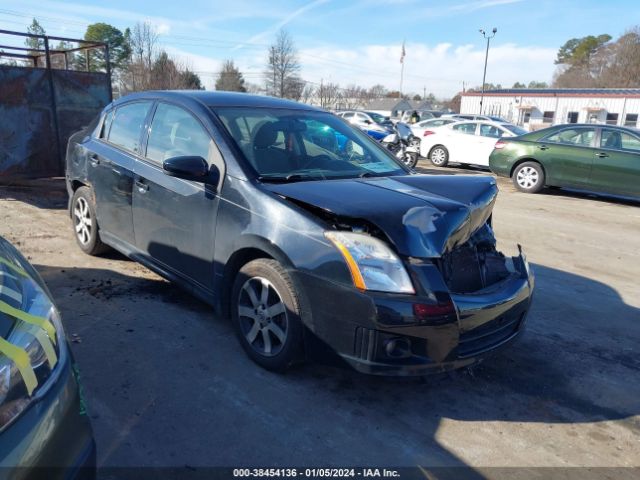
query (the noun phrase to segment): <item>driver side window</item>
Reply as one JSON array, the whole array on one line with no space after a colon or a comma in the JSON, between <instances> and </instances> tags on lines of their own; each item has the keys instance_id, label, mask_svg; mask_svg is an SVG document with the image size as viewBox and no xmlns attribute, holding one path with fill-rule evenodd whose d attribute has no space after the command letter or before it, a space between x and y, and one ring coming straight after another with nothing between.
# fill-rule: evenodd
<instances>
[{"instance_id":1,"label":"driver side window","mask_svg":"<svg viewBox=\"0 0 640 480\"><path fill-rule=\"evenodd\" d=\"M208 161L209 151L213 143L208 133L200 123L190 113L179 107L172 105L160 103L157 108L152 121L147 148L146 157L156 163L162 164L168 158L179 156L199 156Z\"/></svg>"}]
</instances>

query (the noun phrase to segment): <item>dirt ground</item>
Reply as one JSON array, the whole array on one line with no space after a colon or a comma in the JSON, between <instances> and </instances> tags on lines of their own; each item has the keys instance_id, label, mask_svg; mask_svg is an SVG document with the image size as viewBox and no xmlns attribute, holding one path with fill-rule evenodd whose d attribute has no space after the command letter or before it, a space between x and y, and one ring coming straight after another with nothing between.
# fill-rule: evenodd
<instances>
[{"instance_id":1,"label":"dirt ground","mask_svg":"<svg viewBox=\"0 0 640 480\"><path fill-rule=\"evenodd\" d=\"M537 286L527 332L512 348L489 359L475 369L422 379L395 379L372 377L321 365L304 365L283 376L266 372L250 362L235 339L228 320L215 317L209 307L144 268L115 253L96 259L85 255L76 247L66 209L66 198L62 181L39 181L23 187L0 187L0 233L20 248L45 278L60 308L71 345L79 365L97 441L99 466L137 466L194 468L201 466L327 466L331 465L394 466L472 466L479 476L494 476L490 467L640 467L640 203L552 190L535 196L516 192L507 180L499 179L501 193L493 215L500 249L512 254L520 242L535 270ZM629 470L609 470L614 479L634 474Z\"/></svg>"}]
</instances>

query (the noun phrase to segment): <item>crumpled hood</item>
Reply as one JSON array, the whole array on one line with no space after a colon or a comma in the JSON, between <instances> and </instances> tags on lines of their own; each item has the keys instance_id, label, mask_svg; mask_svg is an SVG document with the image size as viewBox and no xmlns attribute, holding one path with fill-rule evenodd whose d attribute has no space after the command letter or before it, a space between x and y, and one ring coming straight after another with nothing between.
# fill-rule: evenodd
<instances>
[{"instance_id":1,"label":"crumpled hood","mask_svg":"<svg viewBox=\"0 0 640 480\"><path fill-rule=\"evenodd\" d=\"M453 248L466 242L487 220L491 214L498 190L494 177L480 175L409 175L392 177L300 182L281 184L264 184L265 188L281 196L319 208L341 217L366 220L384 232L402 255L417 257L439 257Z\"/></svg>"}]
</instances>

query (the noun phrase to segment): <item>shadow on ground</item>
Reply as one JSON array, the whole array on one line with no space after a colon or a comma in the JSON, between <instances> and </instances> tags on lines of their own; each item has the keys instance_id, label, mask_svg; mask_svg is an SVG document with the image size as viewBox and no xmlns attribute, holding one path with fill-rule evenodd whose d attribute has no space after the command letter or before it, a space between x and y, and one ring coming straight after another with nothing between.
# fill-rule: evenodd
<instances>
[{"instance_id":1,"label":"shadow on ground","mask_svg":"<svg viewBox=\"0 0 640 480\"><path fill-rule=\"evenodd\" d=\"M625 303L615 290L600 282L536 264L537 290L525 335L507 351L491 357L474 369L423 378L402 379L365 376L352 371L315 364L302 365L283 375L272 374L251 363L238 345L229 321L214 317L210 307L165 281L137 278L107 270L87 268L66 269L37 265L59 304L69 336L74 335L73 350L79 363L98 443L98 457L100 466L196 467L218 465L262 466L333 465L467 467L462 457L482 459L524 455L569 456L577 443L600 452L619 441L602 422L619 421L624 431L639 433L640 386L631 380L639 377L640 361L635 351L640 337L640 310ZM555 447L550 447L528 431L526 425L544 424ZM482 472L467 468L464 478L484 478ZM461 470L453 470L450 477L441 471L437 478L461 478ZM586 461L575 456L568 464ZM559 431L552 426L573 426Z\"/></svg>"}]
</instances>

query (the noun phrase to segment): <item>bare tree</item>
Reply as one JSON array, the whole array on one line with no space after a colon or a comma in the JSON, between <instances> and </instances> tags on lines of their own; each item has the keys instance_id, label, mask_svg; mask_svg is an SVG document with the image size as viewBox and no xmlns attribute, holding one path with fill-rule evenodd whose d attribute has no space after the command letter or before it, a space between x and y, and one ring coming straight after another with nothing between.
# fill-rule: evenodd
<instances>
[{"instance_id":1,"label":"bare tree","mask_svg":"<svg viewBox=\"0 0 640 480\"><path fill-rule=\"evenodd\" d=\"M290 98L299 99L304 88L304 83L300 84L301 80L298 74L300 67L295 47L292 39L286 30L281 29L278 33L274 44L269 47L267 67L265 71L265 81L267 93L273 96L277 96L283 98Z\"/></svg>"},{"instance_id":2,"label":"bare tree","mask_svg":"<svg viewBox=\"0 0 640 480\"><path fill-rule=\"evenodd\" d=\"M316 89L312 84L308 83L306 83L303 89L301 94L300 101L308 104L312 102L315 97L316 93Z\"/></svg>"},{"instance_id":3,"label":"bare tree","mask_svg":"<svg viewBox=\"0 0 640 480\"><path fill-rule=\"evenodd\" d=\"M327 109L335 108L336 104L341 97L341 94L339 85L334 83L327 83L321 82L320 86L317 89L316 95L319 103L320 107Z\"/></svg>"},{"instance_id":4,"label":"bare tree","mask_svg":"<svg viewBox=\"0 0 640 480\"><path fill-rule=\"evenodd\" d=\"M158 45L158 33L150 23L136 23L132 30L127 29L124 36L129 48L131 55L122 78L122 89L123 93L153 89L203 89L199 76L192 70L188 64L177 58L173 58L165 51L160 49Z\"/></svg>"},{"instance_id":5,"label":"bare tree","mask_svg":"<svg viewBox=\"0 0 640 480\"><path fill-rule=\"evenodd\" d=\"M149 89L152 81L151 76L154 62L158 55L158 34L155 28L149 22L137 22L133 29L125 31L125 38L129 45L131 56L124 79L123 91L137 91Z\"/></svg>"},{"instance_id":6,"label":"bare tree","mask_svg":"<svg viewBox=\"0 0 640 480\"><path fill-rule=\"evenodd\" d=\"M342 96L341 103L345 109L351 109L362 108L368 102L367 90L360 86L353 84L346 86L342 91Z\"/></svg>"}]
</instances>

